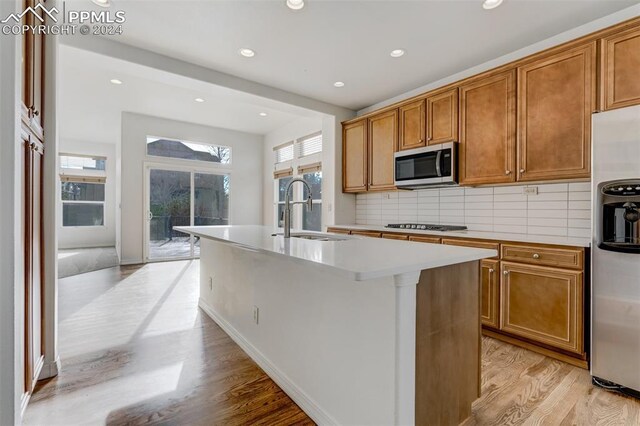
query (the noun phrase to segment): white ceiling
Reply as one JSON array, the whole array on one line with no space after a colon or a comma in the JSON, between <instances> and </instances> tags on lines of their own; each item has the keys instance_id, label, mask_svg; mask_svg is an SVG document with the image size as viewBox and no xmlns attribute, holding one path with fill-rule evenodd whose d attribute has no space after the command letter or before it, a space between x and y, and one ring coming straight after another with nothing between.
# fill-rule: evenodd
<instances>
[{"instance_id":1,"label":"white ceiling","mask_svg":"<svg viewBox=\"0 0 640 426\"><path fill-rule=\"evenodd\" d=\"M120 138L120 119L122 111L133 112L182 121L258 134L265 134L301 117L319 116L308 111L255 96L111 58L62 44L60 48L60 104L59 113L61 138L104 143L116 143ZM118 86L110 83L110 79L119 79L124 83ZM205 99L205 103L198 103L193 100L198 97ZM266 112L269 116L261 117L259 112Z\"/></svg>"},{"instance_id":2,"label":"white ceiling","mask_svg":"<svg viewBox=\"0 0 640 426\"><path fill-rule=\"evenodd\" d=\"M502 6L490 11L482 10L482 0L368 0L306 0L307 5L299 12L286 8L284 0L112 0L112 10L125 10L124 35L113 36L114 40L146 49L312 98L357 110L511 52L637 3L637 0L505 0ZM253 59L242 58L237 52L240 47L249 47L257 52ZM394 48L405 48L408 54L398 59L391 58L388 53ZM332 83L338 80L345 82L345 88L334 88ZM87 4L90 0L74 0L72 5Z\"/></svg>"}]
</instances>

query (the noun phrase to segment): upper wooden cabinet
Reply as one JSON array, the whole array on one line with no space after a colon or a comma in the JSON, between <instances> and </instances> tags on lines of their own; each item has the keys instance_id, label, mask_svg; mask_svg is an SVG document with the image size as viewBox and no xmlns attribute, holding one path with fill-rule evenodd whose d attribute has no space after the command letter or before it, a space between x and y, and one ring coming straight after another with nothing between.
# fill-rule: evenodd
<instances>
[{"instance_id":1,"label":"upper wooden cabinet","mask_svg":"<svg viewBox=\"0 0 640 426\"><path fill-rule=\"evenodd\" d=\"M369 153L369 173L368 190L388 190L395 189L394 182L394 154L398 149L398 110L394 109L374 116L369 118L368 125Z\"/></svg>"},{"instance_id":2,"label":"upper wooden cabinet","mask_svg":"<svg viewBox=\"0 0 640 426\"><path fill-rule=\"evenodd\" d=\"M635 28L608 37L601 40L601 63L602 67L601 74L601 107L605 110L640 104L640 28Z\"/></svg>"},{"instance_id":3,"label":"upper wooden cabinet","mask_svg":"<svg viewBox=\"0 0 640 426\"><path fill-rule=\"evenodd\" d=\"M427 132L426 136L427 144L431 145L449 142L458 140L458 88L453 88L430 96L426 99L427 113L426 126Z\"/></svg>"},{"instance_id":4,"label":"upper wooden cabinet","mask_svg":"<svg viewBox=\"0 0 640 426\"><path fill-rule=\"evenodd\" d=\"M591 116L595 108L596 80L596 42L543 58L518 68L518 181L532 181L569 178L588 178L590 174Z\"/></svg>"},{"instance_id":5,"label":"upper wooden cabinet","mask_svg":"<svg viewBox=\"0 0 640 426\"><path fill-rule=\"evenodd\" d=\"M513 182L515 178L515 143L516 133L515 88L515 70L510 70L502 73L476 79L460 87L460 134L459 157L459 176L461 184L480 184Z\"/></svg>"},{"instance_id":6,"label":"upper wooden cabinet","mask_svg":"<svg viewBox=\"0 0 640 426\"><path fill-rule=\"evenodd\" d=\"M25 121L34 135L43 141L43 136L44 76L44 48L45 38L43 34L34 34L29 30L22 38L22 85L21 89L22 95L22 107L23 121ZM31 26L35 26L42 23L36 21L34 14L27 14L22 18L24 24ZM25 8L36 6L36 0L27 0L23 3ZM46 0L39 2L46 5Z\"/></svg>"},{"instance_id":7,"label":"upper wooden cabinet","mask_svg":"<svg viewBox=\"0 0 640 426\"><path fill-rule=\"evenodd\" d=\"M399 150L403 150L412 149L425 146L426 122L426 101L424 99L401 106L399 109Z\"/></svg>"},{"instance_id":8,"label":"upper wooden cabinet","mask_svg":"<svg viewBox=\"0 0 640 426\"><path fill-rule=\"evenodd\" d=\"M362 192L367 190L368 164L367 119L363 119L358 121L343 125L343 192Z\"/></svg>"}]
</instances>

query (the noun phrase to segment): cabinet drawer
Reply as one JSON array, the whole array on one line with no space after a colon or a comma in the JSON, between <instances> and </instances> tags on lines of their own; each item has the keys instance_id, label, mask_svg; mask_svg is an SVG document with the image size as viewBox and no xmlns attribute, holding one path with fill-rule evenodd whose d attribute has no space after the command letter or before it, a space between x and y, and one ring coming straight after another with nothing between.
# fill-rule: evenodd
<instances>
[{"instance_id":1,"label":"cabinet drawer","mask_svg":"<svg viewBox=\"0 0 640 426\"><path fill-rule=\"evenodd\" d=\"M407 235L397 234L387 233L383 233L382 236L382 238L398 240L408 240L408 236Z\"/></svg>"},{"instance_id":2,"label":"cabinet drawer","mask_svg":"<svg viewBox=\"0 0 640 426\"><path fill-rule=\"evenodd\" d=\"M420 236L414 236L413 235L409 236L409 241L436 244L440 244L441 242L441 238L436 237Z\"/></svg>"},{"instance_id":3,"label":"cabinet drawer","mask_svg":"<svg viewBox=\"0 0 640 426\"><path fill-rule=\"evenodd\" d=\"M443 239L442 244L461 246L477 248L495 250L499 253L496 256L489 259L498 259L499 254L500 252L499 247L499 243L488 242L471 240L453 239Z\"/></svg>"},{"instance_id":4,"label":"cabinet drawer","mask_svg":"<svg viewBox=\"0 0 640 426\"><path fill-rule=\"evenodd\" d=\"M359 230L352 230L350 235L357 235L371 237L380 238L382 233L380 232L373 231Z\"/></svg>"},{"instance_id":5,"label":"cabinet drawer","mask_svg":"<svg viewBox=\"0 0 640 426\"><path fill-rule=\"evenodd\" d=\"M347 235L351 233L351 231L347 229L340 228L336 228L328 227L327 230L328 233L345 234Z\"/></svg>"},{"instance_id":6,"label":"cabinet drawer","mask_svg":"<svg viewBox=\"0 0 640 426\"><path fill-rule=\"evenodd\" d=\"M577 248L540 247L509 244L503 244L501 255L503 260L517 262L548 266L576 269L583 269L584 265L583 249Z\"/></svg>"},{"instance_id":7,"label":"cabinet drawer","mask_svg":"<svg viewBox=\"0 0 640 426\"><path fill-rule=\"evenodd\" d=\"M501 262L502 275L500 293L501 304L500 315L500 327L502 331L571 352L579 354L583 354L583 276L582 272L538 266L511 263Z\"/></svg>"}]
</instances>

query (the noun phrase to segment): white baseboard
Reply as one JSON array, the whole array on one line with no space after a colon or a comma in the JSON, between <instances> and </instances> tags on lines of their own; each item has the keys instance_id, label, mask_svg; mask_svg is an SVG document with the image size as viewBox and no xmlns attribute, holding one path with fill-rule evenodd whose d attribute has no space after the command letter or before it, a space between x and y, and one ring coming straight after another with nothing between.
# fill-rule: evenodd
<instances>
[{"instance_id":1,"label":"white baseboard","mask_svg":"<svg viewBox=\"0 0 640 426\"><path fill-rule=\"evenodd\" d=\"M265 356L242 336L238 331L219 315L215 311L205 300L199 297L199 307L231 337L269 376L313 421L319 425L335 425L340 424L334 419L312 399L298 386L282 372Z\"/></svg>"}]
</instances>

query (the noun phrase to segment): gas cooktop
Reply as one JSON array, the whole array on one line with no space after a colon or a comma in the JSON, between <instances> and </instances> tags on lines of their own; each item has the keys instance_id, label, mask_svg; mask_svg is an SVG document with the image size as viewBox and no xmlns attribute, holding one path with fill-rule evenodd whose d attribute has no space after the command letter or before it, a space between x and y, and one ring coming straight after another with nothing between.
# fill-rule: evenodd
<instances>
[{"instance_id":1,"label":"gas cooktop","mask_svg":"<svg viewBox=\"0 0 640 426\"><path fill-rule=\"evenodd\" d=\"M424 224L404 223L402 224L389 224L386 226L387 228L410 229L420 230L441 231L459 231L468 229L466 226L446 225Z\"/></svg>"}]
</instances>

